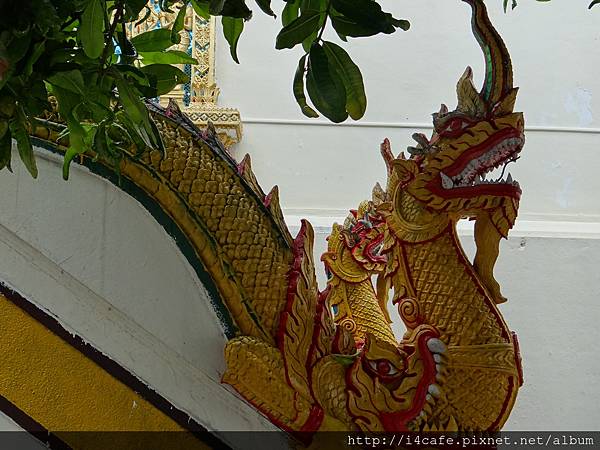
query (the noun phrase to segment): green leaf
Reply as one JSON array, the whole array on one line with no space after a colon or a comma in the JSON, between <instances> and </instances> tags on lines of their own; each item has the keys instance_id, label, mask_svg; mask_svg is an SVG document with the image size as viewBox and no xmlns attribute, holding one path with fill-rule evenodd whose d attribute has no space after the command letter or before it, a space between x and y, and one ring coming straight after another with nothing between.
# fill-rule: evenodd
<instances>
[{"instance_id":1,"label":"green leaf","mask_svg":"<svg viewBox=\"0 0 600 450\"><path fill-rule=\"evenodd\" d=\"M275 13L273 11L270 6L271 0L255 0L258 5L263 12L270 16L275 17L276 17Z\"/></svg>"},{"instance_id":2,"label":"green leaf","mask_svg":"<svg viewBox=\"0 0 600 450\"><path fill-rule=\"evenodd\" d=\"M590 9L596 5L600 3L600 0L593 0L588 7Z\"/></svg>"},{"instance_id":3,"label":"green leaf","mask_svg":"<svg viewBox=\"0 0 600 450\"><path fill-rule=\"evenodd\" d=\"M128 22L132 21L137 20L140 13L146 6L148 2L147 0L125 0L125 11L127 15L126 18Z\"/></svg>"},{"instance_id":4,"label":"green leaf","mask_svg":"<svg viewBox=\"0 0 600 450\"><path fill-rule=\"evenodd\" d=\"M276 49L292 48L299 43L303 42L308 37L315 32L319 30L321 17L319 12L310 10L304 13L281 30L278 35L276 41Z\"/></svg>"},{"instance_id":5,"label":"green leaf","mask_svg":"<svg viewBox=\"0 0 600 450\"><path fill-rule=\"evenodd\" d=\"M9 126L8 121L4 119L0 119L0 139L3 139L5 135L9 130Z\"/></svg>"},{"instance_id":6,"label":"green leaf","mask_svg":"<svg viewBox=\"0 0 600 450\"><path fill-rule=\"evenodd\" d=\"M324 13L327 7L327 0L300 0L301 4L300 3L300 8L303 13L307 11L315 11L319 12Z\"/></svg>"},{"instance_id":7,"label":"green leaf","mask_svg":"<svg viewBox=\"0 0 600 450\"><path fill-rule=\"evenodd\" d=\"M145 142L148 147L158 149L162 151L163 145L160 135L154 123L152 122L147 109L143 102L139 99L139 94L133 90L127 82L121 78L114 78L119 92L119 99L124 108L124 111L133 125L135 130Z\"/></svg>"},{"instance_id":8,"label":"green leaf","mask_svg":"<svg viewBox=\"0 0 600 450\"><path fill-rule=\"evenodd\" d=\"M148 113L146 107L140 99L138 94L133 90L127 81L121 78L115 78L115 82L119 93L119 98L120 102L123 106L126 113L133 122L142 123L148 121Z\"/></svg>"},{"instance_id":9,"label":"green leaf","mask_svg":"<svg viewBox=\"0 0 600 450\"><path fill-rule=\"evenodd\" d=\"M48 82L53 85L84 96L84 83L82 73L78 70L72 70L70 71L60 72L48 78Z\"/></svg>"},{"instance_id":10,"label":"green leaf","mask_svg":"<svg viewBox=\"0 0 600 450\"><path fill-rule=\"evenodd\" d=\"M305 52L309 53L313 43L316 40L320 30L321 29L317 29L306 38L302 41L302 46Z\"/></svg>"},{"instance_id":11,"label":"green leaf","mask_svg":"<svg viewBox=\"0 0 600 450\"><path fill-rule=\"evenodd\" d=\"M397 27L402 29L404 31L408 31L410 28L410 23L408 20L400 19L396 19L392 18L391 21L393 25Z\"/></svg>"},{"instance_id":12,"label":"green leaf","mask_svg":"<svg viewBox=\"0 0 600 450\"><path fill-rule=\"evenodd\" d=\"M170 65L158 64L154 64L152 65L141 67L141 71L148 76L151 81L151 84L157 91L156 95L159 96L167 93L173 90L176 85L189 82L189 76L179 69Z\"/></svg>"},{"instance_id":13,"label":"green leaf","mask_svg":"<svg viewBox=\"0 0 600 450\"><path fill-rule=\"evenodd\" d=\"M372 36L379 33L379 31L374 29L367 28L343 16L332 16L331 19L332 24L337 33L343 36L354 37L365 37Z\"/></svg>"},{"instance_id":14,"label":"green leaf","mask_svg":"<svg viewBox=\"0 0 600 450\"><path fill-rule=\"evenodd\" d=\"M327 56L329 64L339 75L343 83L346 93L346 109L352 119L357 120L361 118L365 112L367 103L362 76L360 70L343 48L331 42L324 42L323 48Z\"/></svg>"},{"instance_id":15,"label":"green leaf","mask_svg":"<svg viewBox=\"0 0 600 450\"><path fill-rule=\"evenodd\" d=\"M23 58L27 53L30 47L32 35L33 33L29 32L21 36L15 37L7 44L7 48L6 50L8 59L13 66Z\"/></svg>"},{"instance_id":16,"label":"green leaf","mask_svg":"<svg viewBox=\"0 0 600 450\"><path fill-rule=\"evenodd\" d=\"M171 38L171 30L164 28L158 28L140 34L132 38L131 41L138 53L147 52L156 52L167 49L173 45Z\"/></svg>"},{"instance_id":17,"label":"green leaf","mask_svg":"<svg viewBox=\"0 0 600 450\"><path fill-rule=\"evenodd\" d=\"M315 118L319 116L307 103L304 91L304 76L305 72L306 54L300 59L295 75L293 85L293 92L296 100L301 109L302 113L306 116L310 118Z\"/></svg>"},{"instance_id":18,"label":"green leaf","mask_svg":"<svg viewBox=\"0 0 600 450\"><path fill-rule=\"evenodd\" d=\"M143 59L143 63L147 65L154 64L198 64L197 60L186 53L182 51L174 50L159 52L140 52L140 55Z\"/></svg>"},{"instance_id":19,"label":"green leaf","mask_svg":"<svg viewBox=\"0 0 600 450\"><path fill-rule=\"evenodd\" d=\"M226 0L209 0L209 11L211 15L220 15L223 8Z\"/></svg>"},{"instance_id":20,"label":"green leaf","mask_svg":"<svg viewBox=\"0 0 600 450\"><path fill-rule=\"evenodd\" d=\"M23 70L24 75L28 77L32 74L33 70L33 66L44 52L45 48L45 41L42 41L35 44L33 51L27 60L26 64Z\"/></svg>"},{"instance_id":21,"label":"green leaf","mask_svg":"<svg viewBox=\"0 0 600 450\"><path fill-rule=\"evenodd\" d=\"M347 18L365 28L375 30L382 33L389 34L393 33L399 26L403 30L407 29L408 21L395 19L390 13L383 12L380 5L376 1L370 0L332 0L332 4L336 11L342 14Z\"/></svg>"},{"instance_id":22,"label":"green leaf","mask_svg":"<svg viewBox=\"0 0 600 450\"><path fill-rule=\"evenodd\" d=\"M170 39L173 43L177 44L181 42L181 37L179 33L183 30L184 27L185 17L187 9L186 4L182 5L172 26Z\"/></svg>"},{"instance_id":23,"label":"green leaf","mask_svg":"<svg viewBox=\"0 0 600 450\"><path fill-rule=\"evenodd\" d=\"M17 114L10 119L9 122L10 131L12 136L16 141L19 154L22 161L33 178L37 178L38 172L32 146L27 129L28 129L28 123L25 115L20 106L17 109Z\"/></svg>"},{"instance_id":24,"label":"green leaf","mask_svg":"<svg viewBox=\"0 0 600 450\"><path fill-rule=\"evenodd\" d=\"M503 0L503 9L506 14L507 10L509 0ZM514 10L517 6L517 0L512 0L511 7ZM536 0L539 1L550 1L548 0Z\"/></svg>"},{"instance_id":25,"label":"green leaf","mask_svg":"<svg viewBox=\"0 0 600 450\"><path fill-rule=\"evenodd\" d=\"M249 9L244 0L226 0L219 15L236 18L242 18L245 20L250 20L252 16L252 11Z\"/></svg>"},{"instance_id":26,"label":"green leaf","mask_svg":"<svg viewBox=\"0 0 600 450\"><path fill-rule=\"evenodd\" d=\"M76 155L84 153L87 149L85 141L85 130L77 119L74 117L73 112L81 102L81 97L70 90L62 87L58 85L54 85L52 90L57 99L59 112L62 117L66 120L68 128L69 142L69 147L66 152L63 164L63 178L67 181L69 174L69 170L71 161Z\"/></svg>"},{"instance_id":27,"label":"green leaf","mask_svg":"<svg viewBox=\"0 0 600 450\"><path fill-rule=\"evenodd\" d=\"M334 354L332 355L334 360L341 365L345 367L349 367L349 366L353 365L356 360L360 355L360 351L357 351L356 353L352 355L338 354Z\"/></svg>"},{"instance_id":28,"label":"green leaf","mask_svg":"<svg viewBox=\"0 0 600 450\"><path fill-rule=\"evenodd\" d=\"M85 54L92 59L96 59L100 57L104 48L104 15L105 11L101 0L89 0L82 14L78 34L82 44Z\"/></svg>"},{"instance_id":29,"label":"green leaf","mask_svg":"<svg viewBox=\"0 0 600 450\"><path fill-rule=\"evenodd\" d=\"M239 60L237 54L237 45L241 34L244 28L244 23L243 19L239 18L234 18L222 16L222 20L223 34L229 44L230 48L230 52L232 57L235 62L239 64Z\"/></svg>"},{"instance_id":30,"label":"green leaf","mask_svg":"<svg viewBox=\"0 0 600 450\"><path fill-rule=\"evenodd\" d=\"M283 27L285 27L297 18L299 14L299 8L300 4L299 0L293 0L295 1L287 2L282 12L281 17Z\"/></svg>"},{"instance_id":31,"label":"green leaf","mask_svg":"<svg viewBox=\"0 0 600 450\"><path fill-rule=\"evenodd\" d=\"M208 1L198 0L191 0L191 3L194 10L197 15L205 19L206 20L210 20L209 4Z\"/></svg>"},{"instance_id":32,"label":"green leaf","mask_svg":"<svg viewBox=\"0 0 600 450\"><path fill-rule=\"evenodd\" d=\"M337 72L330 67L327 56L324 50L318 43L314 43L309 54L309 61L307 77L307 90L311 100L316 109L332 121L336 123L343 122L349 116L345 109L346 101L346 94L344 86Z\"/></svg>"}]
</instances>

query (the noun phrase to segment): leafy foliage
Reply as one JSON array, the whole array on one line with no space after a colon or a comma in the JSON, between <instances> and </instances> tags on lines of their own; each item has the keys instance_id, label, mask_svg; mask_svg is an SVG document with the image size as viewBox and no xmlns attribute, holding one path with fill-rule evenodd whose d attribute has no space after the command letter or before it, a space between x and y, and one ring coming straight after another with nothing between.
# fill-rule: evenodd
<instances>
[{"instance_id":1,"label":"leafy foliage","mask_svg":"<svg viewBox=\"0 0 600 450\"><path fill-rule=\"evenodd\" d=\"M366 97L361 71L348 54L341 46L321 39L325 28L330 23L341 40L345 41L349 38L371 36L381 33L390 34L399 29L408 30L410 26L408 21L394 18L390 13L385 13L375 0L289 0L282 11L282 28L276 39L276 49L293 48L301 44L306 53L300 58L293 85L294 94L303 114L310 118L318 116L316 110L333 122L342 122L349 116L356 121L364 115L366 108ZM309 106L304 91L305 84L314 109Z\"/></svg>"},{"instance_id":2,"label":"leafy foliage","mask_svg":"<svg viewBox=\"0 0 600 450\"><path fill-rule=\"evenodd\" d=\"M151 13L147 0L26 0L0 2L0 168L11 168L11 145L15 139L20 157L32 176L37 177L37 169L29 134L51 108L49 98L56 99L58 111L67 126L62 135L68 144L63 171L64 178L68 178L69 164L77 155L93 150L98 157L117 166L124 154L138 154L148 148L163 149L160 135L143 102L169 92L175 85L188 82L188 76L173 65L197 63L187 53L171 49L179 41L184 25L186 6L190 4L200 17L222 16L222 28L234 61L239 62L237 46L244 29L244 23L253 16L245 0L151 0L167 13L179 8L171 29L159 28L131 37L131 25L143 22ZM293 93L302 113L311 118L322 115L334 122L363 118L367 103L362 75L358 67L342 47L321 37L329 24L342 41L409 29L409 22L384 11L376 0L285 0L280 14L282 27L276 38L276 49L292 49L300 46L303 50L293 80ZM254 0L262 13L276 17L271 0ZM504 9L517 7L517 0L503 0ZM600 0L593 0L589 7L595 6Z\"/></svg>"},{"instance_id":3,"label":"leafy foliage","mask_svg":"<svg viewBox=\"0 0 600 450\"><path fill-rule=\"evenodd\" d=\"M176 84L187 82L189 77L171 64L196 63L188 54L167 49L180 40L178 31L183 28L183 14L176 20L172 30L158 29L130 38L129 27L146 15L146 0L32 0L23 2L2 2L0 9L0 169L11 166L11 137L16 141L20 157L32 176L38 176L29 133L51 107L49 97L56 98L59 113L68 126L62 137L69 137L63 173L68 178L69 163L78 155L92 149L99 157L116 165L125 152L136 153L148 148L163 150L161 138L142 100L169 92ZM119 47L120 56L114 51Z\"/></svg>"}]
</instances>

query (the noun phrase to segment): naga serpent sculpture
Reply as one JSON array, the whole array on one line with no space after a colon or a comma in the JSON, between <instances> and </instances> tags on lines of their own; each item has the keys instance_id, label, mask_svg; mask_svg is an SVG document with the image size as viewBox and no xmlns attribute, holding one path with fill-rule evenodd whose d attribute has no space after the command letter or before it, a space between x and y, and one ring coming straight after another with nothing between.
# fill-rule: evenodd
<instances>
[{"instance_id":1,"label":"naga serpent sculpture","mask_svg":"<svg viewBox=\"0 0 600 450\"><path fill-rule=\"evenodd\" d=\"M498 430L506 422L522 380L516 336L507 327L496 305L505 301L493 274L501 237L506 237L515 220L521 191L517 182L509 178L485 181L486 173L517 159L524 142L523 114L513 112L517 89L513 87L511 61L501 38L491 24L482 0L464 0L472 7L472 29L483 50L486 62L486 78L481 93L473 85L471 68L467 69L457 85L458 107L450 113L445 105L433 116L434 132L430 139L420 133L413 136L419 145L409 148L410 158L393 156L387 139L381 148L388 175L386 190L376 184L371 201L366 201L353 211L342 226L334 225L323 260L328 273L328 288L318 296L315 286L310 225L305 222L293 245L294 261L288 277L287 299L270 328L270 341L251 334L233 339L226 346L227 371L222 379L282 428L292 431L341 430L383 431ZM460 218L474 218L477 251L473 264L465 257L454 227ZM387 307L389 289L407 330L400 342L393 334ZM377 275L375 288L370 279Z\"/></svg>"},{"instance_id":2,"label":"naga serpent sculpture","mask_svg":"<svg viewBox=\"0 0 600 450\"><path fill-rule=\"evenodd\" d=\"M505 300L493 275L501 237L506 237L516 218L521 189L511 178L485 181L486 173L517 159L525 141L523 114L513 112L517 91L513 86L511 61L502 40L489 21L483 0L464 0L472 9L472 30L485 55L486 73L481 93L474 87L469 67L457 85L458 105L451 113L445 105L433 116L434 130L431 138L415 133L416 147L409 147L410 156L393 156L387 139L381 148L387 169L387 187L374 186L372 200L361 203L342 225L334 225L323 260L328 274L328 288L319 293L315 276L312 227L304 220L295 240L289 233L280 210L277 186L265 195L252 172L249 155L238 164L222 145L211 127L201 132L173 103L166 108L148 103L165 143L166 152L148 151L138 157L126 156L119 166L119 179L151 211L161 209L160 216L190 261L200 261L200 278L212 293L229 340L224 351L227 367L222 379L279 427L290 432L343 431L496 431L506 422L523 379L517 342L496 306ZM477 251L472 264L465 256L456 233L456 222L464 217L474 219ZM31 132L38 141L64 152L59 139L61 118L49 112L44 125ZM399 341L392 331L387 307L390 299L397 306L407 331ZM102 176L114 179L103 163L86 154L80 161Z\"/></svg>"}]
</instances>

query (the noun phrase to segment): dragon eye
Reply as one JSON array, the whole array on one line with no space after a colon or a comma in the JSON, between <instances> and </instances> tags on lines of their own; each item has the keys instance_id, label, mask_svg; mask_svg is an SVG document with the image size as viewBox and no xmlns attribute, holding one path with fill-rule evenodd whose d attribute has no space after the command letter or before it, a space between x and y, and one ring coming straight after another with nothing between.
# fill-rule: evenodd
<instances>
[{"instance_id":1,"label":"dragon eye","mask_svg":"<svg viewBox=\"0 0 600 450\"><path fill-rule=\"evenodd\" d=\"M387 360L383 359L373 361L369 361L370 367L378 374L385 377L393 376L399 373L399 370L391 363Z\"/></svg>"}]
</instances>

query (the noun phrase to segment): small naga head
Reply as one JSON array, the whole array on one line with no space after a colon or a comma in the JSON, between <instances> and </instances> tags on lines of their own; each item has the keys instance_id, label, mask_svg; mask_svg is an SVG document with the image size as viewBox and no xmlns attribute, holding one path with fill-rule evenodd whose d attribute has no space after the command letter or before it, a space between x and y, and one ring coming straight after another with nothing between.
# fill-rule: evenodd
<instances>
[{"instance_id":1,"label":"small naga head","mask_svg":"<svg viewBox=\"0 0 600 450\"><path fill-rule=\"evenodd\" d=\"M445 369L446 347L437 337L437 332L430 326L419 326L399 346L378 340L373 336L369 335L360 356L348 370L346 378L348 390L348 410L358 428L364 431L376 432L389 431L413 431L421 419L430 415L435 404L443 393L435 381L443 374L437 373ZM442 426L448 425L445 421Z\"/></svg>"},{"instance_id":2,"label":"small naga head","mask_svg":"<svg viewBox=\"0 0 600 450\"><path fill-rule=\"evenodd\" d=\"M385 253L393 243L393 241L388 232L385 220L381 215L377 213L372 202L362 202L357 210L352 210L349 215L340 231L341 237L345 247L350 251L354 260L360 264L364 270L371 272L380 272L387 262L387 257Z\"/></svg>"},{"instance_id":3,"label":"small naga head","mask_svg":"<svg viewBox=\"0 0 600 450\"><path fill-rule=\"evenodd\" d=\"M478 92L474 85L471 68L467 68L457 85L458 105L452 112L444 105L433 116L434 131L430 139L423 134L412 135L418 145L408 148L411 158L394 158L386 141L381 149L388 168L388 192L400 225L395 227L401 239L408 228L414 231L407 236L407 240L418 241L430 238L431 234L445 227L448 222L468 218L476 220L475 232L478 251L474 266L497 302L505 301L491 272L497 256L500 237L506 237L516 218L521 191L519 184L506 169L507 164L518 159L524 144L524 121L522 113L513 112L518 89L513 86L511 61L503 41L489 21L483 2L479 0L463 0L471 5L473 12L473 31L483 50L486 62L486 73L483 88Z\"/></svg>"}]
</instances>

